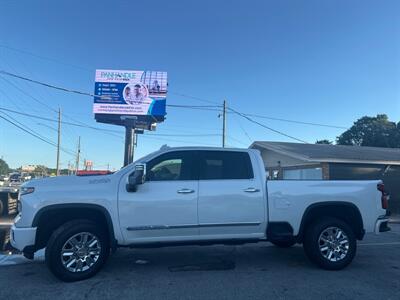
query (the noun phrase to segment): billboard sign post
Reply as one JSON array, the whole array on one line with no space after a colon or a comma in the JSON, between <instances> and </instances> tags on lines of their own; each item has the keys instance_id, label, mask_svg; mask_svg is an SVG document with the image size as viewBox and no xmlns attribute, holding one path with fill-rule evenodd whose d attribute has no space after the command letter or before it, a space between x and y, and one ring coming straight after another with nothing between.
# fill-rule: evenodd
<instances>
[{"instance_id":1,"label":"billboard sign post","mask_svg":"<svg viewBox=\"0 0 400 300\"><path fill-rule=\"evenodd\" d=\"M167 72L155 71L105 70L107 69L96 69L93 111L97 122L119 125L126 127L125 142L125 154L124 165L131 163L133 159L133 155L134 129L145 129L150 130L154 128L154 124L164 121L166 113L166 99L168 83L167 80Z\"/></svg>"}]
</instances>

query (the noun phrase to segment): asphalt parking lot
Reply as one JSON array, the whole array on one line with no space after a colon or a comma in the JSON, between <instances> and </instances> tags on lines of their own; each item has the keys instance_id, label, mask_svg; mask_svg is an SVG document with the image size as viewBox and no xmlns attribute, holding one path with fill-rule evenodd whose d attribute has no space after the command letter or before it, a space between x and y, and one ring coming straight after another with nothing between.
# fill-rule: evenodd
<instances>
[{"instance_id":1,"label":"asphalt parking lot","mask_svg":"<svg viewBox=\"0 0 400 300\"><path fill-rule=\"evenodd\" d=\"M400 224L391 224L392 231L378 236L368 235L359 244L357 256L349 267L341 271L325 271L317 268L308 261L300 245L287 249L280 249L268 243L252 244L241 246L195 246L132 250L128 249L120 249L111 257L103 270L96 276L88 280L74 283L62 283L50 274L42 260L31 262L17 257L17 265L0 266L0 299L188 299L400 299Z\"/></svg>"}]
</instances>

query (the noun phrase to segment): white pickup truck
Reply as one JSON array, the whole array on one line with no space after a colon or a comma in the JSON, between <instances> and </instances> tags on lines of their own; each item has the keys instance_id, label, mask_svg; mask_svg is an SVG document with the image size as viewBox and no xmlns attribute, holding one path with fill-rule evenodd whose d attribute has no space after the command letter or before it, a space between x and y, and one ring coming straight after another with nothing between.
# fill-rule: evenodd
<instances>
[{"instance_id":1,"label":"white pickup truck","mask_svg":"<svg viewBox=\"0 0 400 300\"><path fill-rule=\"evenodd\" d=\"M342 269L351 262L356 252L356 239L361 240L366 232L388 231L386 214L387 196L380 181L325 181L281 180L267 181L263 162L259 152L253 149L185 148L170 148L154 152L113 174L100 176L67 176L35 180L25 183L20 190L19 212L11 231L11 244L30 259L38 249L46 248L46 261L51 271L61 280L72 281L84 279L94 275L102 266L111 252L120 246L139 247L154 247L172 245L240 244L252 242L268 241L280 247L288 247L301 242L309 259L324 269Z\"/></svg>"}]
</instances>

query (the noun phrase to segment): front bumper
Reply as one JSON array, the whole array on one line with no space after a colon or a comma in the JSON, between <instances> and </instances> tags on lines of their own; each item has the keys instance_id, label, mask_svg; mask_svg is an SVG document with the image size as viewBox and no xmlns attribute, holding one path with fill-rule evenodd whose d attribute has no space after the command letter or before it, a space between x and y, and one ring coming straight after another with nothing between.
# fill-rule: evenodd
<instances>
[{"instance_id":1,"label":"front bumper","mask_svg":"<svg viewBox=\"0 0 400 300\"><path fill-rule=\"evenodd\" d=\"M21 251L24 251L24 249L35 244L36 233L37 227L33 228L29 227L25 228L16 227L14 223L11 228L10 237L10 241L12 246L17 249Z\"/></svg>"},{"instance_id":2,"label":"front bumper","mask_svg":"<svg viewBox=\"0 0 400 300\"><path fill-rule=\"evenodd\" d=\"M381 218L380 216L376 222L375 227L375 234L379 234L380 232L384 232L392 230L388 227L389 217L387 216L382 216Z\"/></svg>"}]
</instances>

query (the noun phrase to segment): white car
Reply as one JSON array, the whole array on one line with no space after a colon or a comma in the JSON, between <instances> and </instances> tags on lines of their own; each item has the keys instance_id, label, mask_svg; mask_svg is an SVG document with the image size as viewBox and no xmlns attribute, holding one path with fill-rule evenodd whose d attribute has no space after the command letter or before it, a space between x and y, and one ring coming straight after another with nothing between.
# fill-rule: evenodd
<instances>
[{"instance_id":1,"label":"white car","mask_svg":"<svg viewBox=\"0 0 400 300\"><path fill-rule=\"evenodd\" d=\"M59 278L65 281L75 281L93 276L105 262L111 251L121 246L142 247L180 245L240 244L254 242L269 241L280 247L288 247L301 242L308 257L322 268L334 270L345 268L353 259L356 252L356 240L361 240L366 232L388 231L386 211L387 196L380 181L309 181L283 180L267 181L263 162L259 151L251 149L191 148L166 148L153 153L111 175L95 176L67 176L35 180L25 183L21 188L20 211L11 230L11 244L30 259L38 249L46 248L46 261L51 271Z\"/></svg>"}]
</instances>

